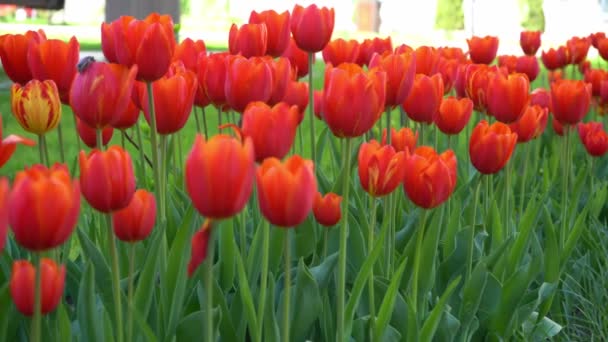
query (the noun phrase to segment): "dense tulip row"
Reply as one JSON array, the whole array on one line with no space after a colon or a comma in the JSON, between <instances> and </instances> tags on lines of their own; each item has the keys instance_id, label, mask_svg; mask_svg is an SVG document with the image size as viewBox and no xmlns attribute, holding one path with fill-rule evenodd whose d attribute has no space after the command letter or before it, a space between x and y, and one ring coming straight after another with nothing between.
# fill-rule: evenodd
<instances>
[{"instance_id":1,"label":"dense tulip row","mask_svg":"<svg viewBox=\"0 0 608 342\"><path fill-rule=\"evenodd\" d=\"M380 233L389 244L385 248L395 250L396 208L403 195L424 213L418 228L410 236L412 281L407 290L410 313L420 325L427 319L423 267L436 267L423 259L423 248L429 249L425 233L426 215L450 200L462 178L459 166L470 162L480 175L475 194L473 218L475 222L480 181L505 169L505 237L514 238L510 220L510 162L518 144L529 144L542 135L550 119L555 132L566 137L575 128L588 155L602 158L608 151L608 136L601 122L583 122L592 108L603 114L608 106L608 72L584 63L592 44L608 60L608 38L598 34L585 38L575 37L557 49L541 51L542 65L552 72L549 87L531 89L541 70L536 55L541 46L541 32L522 32L520 41L524 56L497 56L499 41L496 37L473 37L467 40L469 51L451 47L393 45L391 37L357 40L333 39L334 9L295 5L293 12L252 12L248 23L230 27L227 52L208 54L204 42L187 39L177 43L171 17L154 13L142 20L127 15L101 26L102 50L107 61L77 60L79 45L74 37L68 43L47 38L42 31L0 36L0 58L7 76L12 80L11 109L20 127L38 137L41 163L18 172L11 183L0 177L0 252L6 243L8 226L17 244L32 253L32 260L15 260L9 290L18 311L33 318L32 339L40 339L40 315L52 312L61 301L66 275L65 256L59 257L59 248L72 236L82 212L90 212L81 205L81 195L107 228L107 249L111 259L115 340L131 339L131 330L124 334L122 315L126 306L131 325L133 304L123 306L119 258L115 239L132 244L145 240L154 232L162 237L158 274L170 271L166 262L171 198L169 173L168 140L178 138L193 112L198 125L197 109L212 106L218 111L218 134L209 134L204 113L204 134L197 135L184 163L175 168L184 172L183 190L205 223L190 236L189 261L184 269L191 278L204 263L205 331L207 341L215 340L213 271L215 234L222 222L254 209L269 224L284 229L284 262L282 340L290 341L291 229L303 225L311 217L326 229L339 224L336 294L336 336L341 342L350 336L346 301L347 241L350 207L359 204L350 197L351 157L355 154L360 187L371 197L367 215L368 237L365 249L371 264L367 277L370 302L370 331L385 324L375 314L375 240ZM44 135L62 126L62 104L71 108L79 137L92 151L79 151L77 180L64 164L50 162ZM342 144L340 176L328 191L314 128L318 118ZM108 146L114 132L139 131L141 112L150 128L151 169L140 137L137 157L130 155L124 147ZM33 146L33 141L12 134L0 141L0 167L12 156L18 144ZM326 64L321 90L312 89L312 66L317 52ZM449 137L463 135L468 144L468 160L456 154ZM268 226L262 225L265 258L259 283L268 284ZM466 281L472 280L474 227L467 243ZM310 121L309 157L304 158L302 127L307 114ZM558 75L567 65L583 67L583 80ZM393 230L385 235L377 229L376 206L379 201L384 206L383 225ZM128 300L132 301L135 276L130 266ZM154 187L147 190L146 170L153 173ZM252 339L262 341L262 332L250 326ZM437 142L439 132L447 137L447 148ZM563 208L561 235L566 233L566 212ZM265 284L259 310L264 318ZM563 142L564 158L570 158L568 143ZM400 126L396 127L392 112L398 110ZM489 216L488 191L482 201ZM242 291L251 295L249 285L240 284Z\"/></svg>"}]
</instances>

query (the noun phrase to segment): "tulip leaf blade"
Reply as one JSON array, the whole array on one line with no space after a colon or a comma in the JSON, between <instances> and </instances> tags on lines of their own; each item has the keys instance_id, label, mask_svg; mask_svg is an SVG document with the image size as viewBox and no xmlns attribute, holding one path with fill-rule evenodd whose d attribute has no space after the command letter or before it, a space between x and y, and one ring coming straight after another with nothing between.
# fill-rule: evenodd
<instances>
[{"instance_id":1,"label":"tulip leaf blade","mask_svg":"<svg viewBox=\"0 0 608 342\"><path fill-rule=\"evenodd\" d=\"M239 287L238 291L244 308L244 312L248 327L254 340L258 340L259 333L255 308L243 260L240 250L234 246L234 250L236 255L237 277L238 275ZM234 239L231 243L235 244Z\"/></svg>"},{"instance_id":2,"label":"tulip leaf blade","mask_svg":"<svg viewBox=\"0 0 608 342\"><path fill-rule=\"evenodd\" d=\"M300 258L298 264L295 285L295 291L291 294L296 298L291 298L294 304L293 308L297 308L297 310L293 310L291 330L293 339L297 341L306 340L307 334L310 330L312 325L319 316L322 309L322 301L318 285L315 279L308 268L304 264L303 258Z\"/></svg>"},{"instance_id":3,"label":"tulip leaf blade","mask_svg":"<svg viewBox=\"0 0 608 342\"><path fill-rule=\"evenodd\" d=\"M395 302L397 298L399 287L403 273L407 264L407 257L403 257L403 258L391 280L388 288L382 301L377 317L376 322L374 322L373 340L377 341L381 340L382 336L384 335L394 309Z\"/></svg>"},{"instance_id":4,"label":"tulip leaf blade","mask_svg":"<svg viewBox=\"0 0 608 342\"><path fill-rule=\"evenodd\" d=\"M88 263L82 276L78 296L77 309L77 316L82 336L82 340L89 341L105 341L101 323L102 318L99 315L100 311L97 307L95 297L95 267L93 263Z\"/></svg>"},{"instance_id":5,"label":"tulip leaf blade","mask_svg":"<svg viewBox=\"0 0 608 342\"><path fill-rule=\"evenodd\" d=\"M451 281L444 292L441 296L428 317L424 323L420 331L420 341L426 342L427 341L432 341L440 321L443 312L449 298L459 284L461 280L462 276L460 274L458 277Z\"/></svg>"}]
</instances>

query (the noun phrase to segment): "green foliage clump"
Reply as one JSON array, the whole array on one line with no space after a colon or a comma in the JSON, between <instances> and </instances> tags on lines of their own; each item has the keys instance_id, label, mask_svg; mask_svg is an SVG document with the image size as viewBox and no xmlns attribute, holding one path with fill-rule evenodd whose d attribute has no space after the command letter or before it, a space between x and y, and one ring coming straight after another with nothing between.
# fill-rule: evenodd
<instances>
[{"instance_id":1,"label":"green foliage clump","mask_svg":"<svg viewBox=\"0 0 608 342\"><path fill-rule=\"evenodd\" d=\"M438 0L436 17L435 20L435 28L439 29L450 30L459 30L464 29L464 15L462 6L463 2L462 0Z\"/></svg>"},{"instance_id":2,"label":"green foliage clump","mask_svg":"<svg viewBox=\"0 0 608 342\"><path fill-rule=\"evenodd\" d=\"M524 14L523 19L521 23L524 29L531 30L537 30L544 31L545 25L545 19L543 9L543 0L525 0L524 3Z\"/></svg>"}]
</instances>

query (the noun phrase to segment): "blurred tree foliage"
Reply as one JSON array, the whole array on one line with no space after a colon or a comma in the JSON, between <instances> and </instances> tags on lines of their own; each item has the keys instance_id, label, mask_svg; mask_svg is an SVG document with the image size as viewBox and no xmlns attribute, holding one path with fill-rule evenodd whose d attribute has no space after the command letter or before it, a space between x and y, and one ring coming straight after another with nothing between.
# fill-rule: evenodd
<instances>
[{"instance_id":1,"label":"blurred tree foliage","mask_svg":"<svg viewBox=\"0 0 608 342\"><path fill-rule=\"evenodd\" d=\"M190 14L190 0L180 0L180 10L181 14Z\"/></svg>"},{"instance_id":2,"label":"blurred tree foliage","mask_svg":"<svg viewBox=\"0 0 608 342\"><path fill-rule=\"evenodd\" d=\"M437 11L435 21L435 28L439 29L450 30L459 30L464 29L464 21L463 4L463 0L438 0L437 7Z\"/></svg>"},{"instance_id":3,"label":"blurred tree foliage","mask_svg":"<svg viewBox=\"0 0 608 342\"><path fill-rule=\"evenodd\" d=\"M520 6L522 6L523 14L523 18L521 23L524 29L531 30L537 30L544 31L545 25L545 21L543 7L543 0L520 0Z\"/></svg>"}]
</instances>

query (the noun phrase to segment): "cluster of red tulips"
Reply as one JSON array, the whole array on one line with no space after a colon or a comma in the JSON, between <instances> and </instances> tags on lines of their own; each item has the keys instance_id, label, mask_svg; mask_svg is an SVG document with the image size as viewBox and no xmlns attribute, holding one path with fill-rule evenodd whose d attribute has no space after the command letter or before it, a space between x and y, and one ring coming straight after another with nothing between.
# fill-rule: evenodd
<instances>
[{"instance_id":1,"label":"cluster of red tulips","mask_svg":"<svg viewBox=\"0 0 608 342\"><path fill-rule=\"evenodd\" d=\"M183 166L186 188L195 209L207 220L192 238L192 253L187 273L192 276L212 248L215 223L239 214L248 204L255 188L259 210L271 225L291 229L303 223L311 213L319 224L328 227L340 223L337 320L344 323L345 280L350 170L345 171L340 194L318 192L315 117L323 121L334 136L344 140L343 167L350 166L353 143L366 136L358 151L358 174L361 187L373 198L385 197L394 206L391 194L401 185L411 202L423 209L434 209L447 201L457 185L457 160L448 138L464 131L472 118L478 121L468 139L470 162L482 174L495 174L506 166L517 144L541 137L551 114L556 133L567 135L574 126L590 156L601 157L608 151L608 136L599 120L582 123L594 102L600 115L608 109L608 71L593 68L585 58L591 44L608 60L608 38L599 33L583 38L574 37L564 46L542 52L541 61L551 73L550 89L531 90L530 84L539 74L540 32L521 32L522 56L498 56L498 65L490 65L496 58L499 42L496 37L473 37L468 41L469 51L448 47L393 45L391 39L331 40L334 24L334 9L295 6L292 12L252 12L248 24L231 26L228 42L229 52L207 54L204 42L187 39L176 43L172 18L154 13L142 20L128 16L101 25L102 48L107 61L79 60L79 45L74 37L68 42L47 38L42 31L0 36L0 56L5 73L14 83L11 92L12 113L23 129L38 136L40 163L17 173L10 187L7 178L0 178L0 251L5 242L9 226L18 245L32 252L37 261L15 260L9 287L16 306L24 315L34 315L33 340L40 339L40 315L53 311L63 294L65 267L57 262L66 258L57 250L74 232L81 210L81 197L106 220L111 248L118 342L123 339L121 297L115 239L131 243L147 239L154 226L166 225L168 140L179 135L194 110L199 132ZM63 104L72 108L79 138L93 150L79 153L79 178L74 181L65 164L51 164L44 135L60 126ZM140 170L154 173L154 194L145 179L136 179L132 158L123 146L107 146L114 130L138 132ZM8 160L18 144L35 145L34 141L11 134L0 143L0 167ZM304 143L290 156L308 107L311 159L303 159ZM152 168L147 168L139 121L141 111L150 127ZM314 55L321 52L325 65L323 89L313 91L312 79ZM223 133L209 134L205 112L195 109L215 106ZM584 80L566 79L561 71L569 64L584 73ZM436 130L448 136L447 148L440 153ZM419 252L414 263L414 277L419 276ZM338 323L338 338L343 341L344 327ZM399 113L399 128L391 116L396 109ZM421 250L422 228L415 248ZM284 254L290 266L288 242ZM284 330L284 340L289 341L289 329ZM375 223L375 205L369 219ZM371 249L374 239L372 228L369 239ZM414 280L414 309L417 296Z\"/></svg>"}]
</instances>

